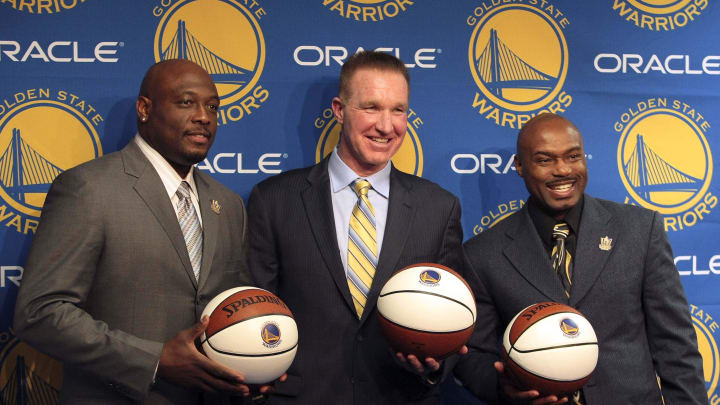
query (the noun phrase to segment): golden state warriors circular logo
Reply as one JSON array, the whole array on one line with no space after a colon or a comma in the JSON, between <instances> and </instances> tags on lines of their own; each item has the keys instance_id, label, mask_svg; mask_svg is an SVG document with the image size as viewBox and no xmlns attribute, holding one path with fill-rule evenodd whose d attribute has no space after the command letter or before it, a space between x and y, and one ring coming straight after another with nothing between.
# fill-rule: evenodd
<instances>
[{"instance_id":1,"label":"golden state warriors circular logo","mask_svg":"<svg viewBox=\"0 0 720 405\"><path fill-rule=\"evenodd\" d=\"M720 401L720 395L718 395L718 384L720 380L720 353L715 335L718 325L711 315L695 305L690 306L692 316L693 324L697 338L698 348L702 358L703 364L703 373L709 400L711 403L716 404Z\"/></svg>"},{"instance_id":2,"label":"golden state warriors circular logo","mask_svg":"<svg viewBox=\"0 0 720 405\"><path fill-rule=\"evenodd\" d=\"M574 337L578 336L579 332L580 332L576 322L569 318L565 318L561 320L559 327L564 335L570 337Z\"/></svg>"},{"instance_id":3,"label":"golden state warriors circular logo","mask_svg":"<svg viewBox=\"0 0 720 405\"><path fill-rule=\"evenodd\" d=\"M618 168L622 182L629 194L628 200L650 209L656 210L665 216L666 230L680 230L694 225L703 219L717 203L717 198L709 192L713 171L713 159L705 134L710 125L701 113L682 101L663 98L641 101L621 115L614 127L620 134L617 156Z\"/></svg>"},{"instance_id":4,"label":"golden state warriors circular logo","mask_svg":"<svg viewBox=\"0 0 720 405\"><path fill-rule=\"evenodd\" d=\"M270 322L263 325L261 332L261 337L263 341L263 345L269 348L273 348L279 345L281 340L281 335L279 326L275 322Z\"/></svg>"},{"instance_id":5,"label":"golden state warriors circular logo","mask_svg":"<svg viewBox=\"0 0 720 405\"><path fill-rule=\"evenodd\" d=\"M413 5L415 1L407 0L323 0L323 5L331 11L346 19L365 22L373 22L382 21L386 19L393 18L406 11L408 7Z\"/></svg>"},{"instance_id":6,"label":"golden state warriors circular logo","mask_svg":"<svg viewBox=\"0 0 720 405\"><path fill-rule=\"evenodd\" d=\"M615 0L612 6L613 10L623 19L639 28L654 31L670 31L687 25L692 22L701 15L708 5L709 0Z\"/></svg>"},{"instance_id":7,"label":"golden state warriors circular logo","mask_svg":"<svg viewBox=\"0 0 720 405\"><path fill-rule=\"evenodd\" d=\"M417 130L422 125L422 121L413 110L409 110L407 132L402 144L392 159L393 165L398 169L404 172L418 176L422 176L423 168L423 153ZM324 158L329 155L338 143L341 135L341 126L334 117L332 110L327 107L315 121L315 127L322 130L316 149L315 162L318 163Z\"/></svg>"},{"instance_id":8,"label":"golden state warriors circular logo","mask_svg":"<svg viewBox=\"0 0 720 405\"><path fill-rule=\"evenodd\" d=\"M266 54L264 37L258 19L267 13L256 1L251 3L233 0L181 0L173 3L165 10L156 8L153 14L161 16L154 39L154 55L156 61L172 59L188 59L203 67L210 75L215 83L221 100L221 106L227 106L239 102L234 109L228 108L220 111L220 123L224 125L228 121L237 121L249 114L268 98L269 92L258 84L264 67Z\"/></svg>"},{"instance_id":9,"label":"golden state warriors circular logo","mask_svg":"<svg viewBox=\"0 0 720 405\"><path fill-rule=\"evenodd\" d=\"M428 285L437 285L440 281L441 277L440 273L434 270L425 270L419 275L419 279L421 283Z\"/></svg>"},{"instance_id":10,"label":"golden state warriors circular logo","mask_svg":"<svg viewBox=\"0 0 720 405\"><path fill-rule=\"evenodd\" d=\"M96 127L104 120L90 103L67 91L52 91L48 89L31 89L13 95L11 104L7 98L0 109L0 211L3 224L21 233L34 232L50 185L58 174L77 165L102 155L102 148Z\"/></svg>"},{"instance_id":11,"label":"golden state warriors circular logo","mask_svg":"<svg viewBox=\"0 0 720 405\"><path fill-rule=\"evenodd\" d=\"M561 12L549 13L538 5L509 4L496 7L477 8L474 14L480 18L472 16L467 20L474 25L468 49L468 57L471 74L480 92L475 95L471 106L483 117L502 127L519 128L533 116L542 112L563 113L572 101L572 97L562 90L568 70L569 53L563 30L570 22Z\"/></svg>"},{"instance_id":12,"label":"golden state warriors circular logo","mask_svg":"<svg viewBox=\"0 0 720 405\"><path fill-rule=\"evenodd\" d=\"M13 337L0 352L0 385L4 393L13 392L9 405L22 402L14 402L16 398L44 398L40 403L53 404L58 403L60 387L62 386L62 364L58 361L39 352L18 339Z\"/></svg>"}]
</instances>

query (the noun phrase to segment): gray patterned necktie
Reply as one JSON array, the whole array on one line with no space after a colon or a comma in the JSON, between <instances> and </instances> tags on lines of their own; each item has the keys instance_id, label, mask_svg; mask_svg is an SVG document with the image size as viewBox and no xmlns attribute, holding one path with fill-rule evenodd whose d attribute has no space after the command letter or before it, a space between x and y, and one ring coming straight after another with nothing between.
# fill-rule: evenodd
<instances>
[{"instance_id":1,"label":"gray patterned necktie","mask_svg":"<svg viewBox=\"0 0 720 405\"><path fill-rule=\"evenodd\" d=\"M190 195L191 190L189 184L184 180L176 192L179 199L176 208L179 222L186 244L191 263L196 280L199 280L199 275L202 257L203 238L201 225L196 211L192 203Z\"/></svg>"}]
</instances>

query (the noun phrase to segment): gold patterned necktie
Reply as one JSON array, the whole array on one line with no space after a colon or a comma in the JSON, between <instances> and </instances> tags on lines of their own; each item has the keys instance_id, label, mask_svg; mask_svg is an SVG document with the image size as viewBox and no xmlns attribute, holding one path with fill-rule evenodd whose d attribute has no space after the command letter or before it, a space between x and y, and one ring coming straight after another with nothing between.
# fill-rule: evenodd
<instances>
[{"instance_id":1,"label":"gold patterned necktie","mask_svg":"<svg viewBox=\"0 0 720 405\"><path fill-rule=\"evenodd\" d=\"M348 263L347 279L352 298L358 317L362 316L365 305L377 264L377 246L375 216L374 210L368 198L368 192L371 186L367 180L357 179L350 185L359 198L353 209L349 224L348 253L347 259Z\"/></svg>"},{"instance_id":2,"label":"gold patterned necktie","mask_svg":"<svg viewBox=\"0 0 720 405\"><path fill-rule=\"evenodd\" d=\"M558 275L563 285L567 297L570 298L571 280L571 267L572 257L566 246L566 240L570 232L570 229L567 223L559 223L554 226L552 236L555 241L551 257L554 270Z\"/></svg>"},{"instance_id":3,"label":"gold patterned necktie","mask_svg":"<svg viewBox=\"0 0 720 405\"><path fill-rule=\"evenodd\" d=\"M198 281L202 257L203 237L202 230L197 213L192 203L190 195L190 185L184 180L175 192L179 199L176 207L179 224L183 234L186 244L191 263L196 280Z\"/></svg>"}]
</instances>

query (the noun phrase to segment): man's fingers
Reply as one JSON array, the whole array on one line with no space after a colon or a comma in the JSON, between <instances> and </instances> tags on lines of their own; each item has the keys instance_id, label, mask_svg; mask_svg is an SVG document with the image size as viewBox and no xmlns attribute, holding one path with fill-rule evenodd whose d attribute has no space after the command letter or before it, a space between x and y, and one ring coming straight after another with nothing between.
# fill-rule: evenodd
<instances>
[{"instance_id":1,"label":"man's fingers","mask_svg":"<svg viewBox=\"0 0 720 405\"><path fill-rule=\"evenodd\" d=\"M209 322L209 317L206 315L201 318L200 321L191 327L189 331L190 333L190 340L193 341L202 335L206 328Z\"/></svg>"}]
</instances>

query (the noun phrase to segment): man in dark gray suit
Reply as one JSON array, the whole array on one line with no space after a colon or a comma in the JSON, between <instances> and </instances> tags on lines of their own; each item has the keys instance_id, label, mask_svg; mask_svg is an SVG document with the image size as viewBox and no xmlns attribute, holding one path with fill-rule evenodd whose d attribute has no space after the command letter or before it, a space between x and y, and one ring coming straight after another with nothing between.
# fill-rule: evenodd
<instances>
[{"instance_id":1,"label":"man in dark gray suit","mask_svg":"<svg viewBox=\"0 0 720 405\"><path fill-rule=\"evenodd\" d=\"M48 194L26 266L16 306L14 324L17 335L36 348L64 362L64 375L60 403L83 404L196 404L215 403L221 399L206 393L224 392L240 395L249 393L241 375L210 360L197 350L196 341L208 323L198 319L205 305L220 291L250 282L246 264L246 216L241 198L206 174L192 168L194 164L204 159L213 141L217 126L218 93L210 77L201 67L187 60L171 60L152 65L144 78L137 101L138 135L123 149L64 172L55 179Z\"/></svg>"},{"instance_id":2,"label":"man in dark gray suit","mask_svg":"<svg viewBox=\"0 0 720 405\"><path fill-rule=\"evenodd\" d=\"M335 116L342 127L340 144L326 159L312 167L292 171L267 179L256 186L249 199L250 269L258 285L278 293L293 311L299 330L299 348L286 383L276 384L275 394L268 399L270 403L333 404L379 404L436 403L440 400L437 384L452 360L418 359L411 355L392 354L380 331L375 306L380 289L396 270L421 262L437 262L459 270L462 262L460 208L457 198L433 183L399 171L389 162L403 141L406 132L409 95L409 79L406 67L396 57L378 52L361 52L350 57L341 69L339 95L331 101ZM353 224L356 219L369 227L358 230ZM357 178L367 180L369 185L355 187ZM360 261L363 268L355 272Z\"/></svg>"},{"instance_id":3,"label":"man in dark gray suit","mask_svg":"<svg viewBox=\"0 0 720 405\"><path fill-rule=\"evenodd\" d=\"M519 212L465 243L465 251L469 265L478 277L473 279L478 307L477 327L470 344L470 353L460 360L455 373L473 393L493 402L500 391L500 400L510 399L535 403L572 403L579 399L582 404L661 404L662 398L667 405L705 404L708 400L704 385L702 363L684 292L661 218L655 211L594 198L583 193L588 179L581 133L569 120L554 114L541 114L527 122L519 132L515 165L530 194L527 204ZM581 391L570 397L539 397L538 391L519 391L505 378L503 362L496 362L498 339L511 319L525 307L542 301L553 301L572 306L582 312L594 327L599 343L599 360L593 375ZM558 230L569 226L569 235L563 240L570 258L567 267L558 274L551 263L554 227L558 224Z\"/></svg>"}]
</instances>

